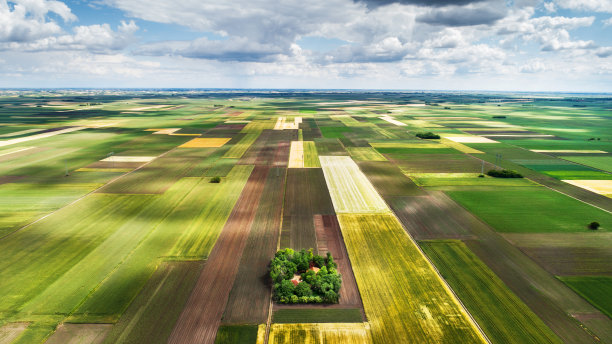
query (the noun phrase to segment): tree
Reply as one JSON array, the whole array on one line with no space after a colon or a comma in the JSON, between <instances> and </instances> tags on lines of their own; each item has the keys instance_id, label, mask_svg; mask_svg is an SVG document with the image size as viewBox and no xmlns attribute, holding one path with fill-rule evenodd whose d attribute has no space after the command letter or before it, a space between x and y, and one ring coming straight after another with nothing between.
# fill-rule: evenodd
<instances>
[{"instance_id":1,"label":"tree","mask_svg":"<svg viewBox=\"0 0 612 344\"><path fill-rule=\"evenodd\" d=\"M300 297L308 296L312 295L312 291L311 287L308 283L304 282L300 282L295 288L295 294Z\"/></svg>"},{"instance_id":2,"label":"tree","mask_svg":"<svg viewBox=\"0 0 612 344\"><path fill-rule=\"evenodd\" d=\"M277 289L276 288L277 296L277 297L282 298L282 297L289 298L295 293L295 287L291 281L289 280L283 280L279 285Z\"/></svg>"},{"instance_id":3,"label":"tree","mask_svg":"<svg viewBox=\"0 0 612 344\"><path fill-rule=\"evenodd\" d=\"M600 224L598 222L594 221L595 222L591 222L588 227L589 227L589 229L593 230L597 230L600 226Z\"/></svg>"},{"instance_id":4,"label":"tree","mask_svg":"<svg viewBox=\"0 0 612 344\"><path fill-rule=\"evenodd\" d=\"M337 264L334 261L332 256L330 252L327 252L327 263L326 265L328 270L331 269L335 269L337 268Z\"/></svg>"}]
</instances>

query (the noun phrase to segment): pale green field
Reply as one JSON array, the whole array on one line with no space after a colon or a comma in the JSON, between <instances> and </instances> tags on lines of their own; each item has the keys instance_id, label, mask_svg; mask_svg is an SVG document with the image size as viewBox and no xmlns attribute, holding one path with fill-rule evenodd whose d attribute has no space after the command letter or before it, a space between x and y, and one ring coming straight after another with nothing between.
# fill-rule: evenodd
<instances>
[{"instance_id":1,"label":"pale green field","mask_svg":"<svg viewBox=\"0 0 612 344\"><path fill-rule=\"evenodd\" d=\"M390 211L385 204L369 181L350 157L334 156L320 156L320 161L334 206L336 213L385 213Z\"/></svg>"}]
</instances>

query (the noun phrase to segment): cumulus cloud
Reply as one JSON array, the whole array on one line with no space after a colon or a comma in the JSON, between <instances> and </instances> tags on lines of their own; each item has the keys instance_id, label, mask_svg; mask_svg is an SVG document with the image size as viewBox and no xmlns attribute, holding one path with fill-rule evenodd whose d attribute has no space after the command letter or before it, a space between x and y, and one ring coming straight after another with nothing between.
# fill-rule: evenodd
<instances>
[{"instance_id":1,"label":"cumulus cloud","mask_svg":"<svg viewBox=\"0 0 612 344\"><path fill-rule=\"evenodd\" d=\"M71 11L64 3L58 1L46 0L17 0L8 2L5 0L0 0L0 42L27 42L57 34L62 31L59 25L55 22L47 18L47 14L54 13L67 22L76 20L76 16Z\"/></svg>"},{"instance_id":2,"label":"cumulus cloud","mask_svg":"<svg viewBox=\"0 0 612 344\"><path fill-rule=\"evenodd\" d=\"M612 17L609 18L605 20L603 20L604 27L605 26L612 26Z\"/></svg>"},{"instance_id":3,"label":"cumulus cloud","mask_svg":"<svg viewBox=\"0 0 612 344\"><path fill-rule=\"evenodd\" d=\"M283 53L288 54L289 50L285 51L274 45L268 44L261 44L243 37L234 37L224 40L213 40L203 37L190 42L181 41L165 42L144 45L135 51L136 54L155 56L180 56L192 58L209 59L223 61L273 61L275 56Z\"/></svg>"},{"instance_id":4,"label":"cumulus cloud","mask_svg":"<svg viewBox=\"0 0 612 344\"><path fill-rule=\"evenodd\" d=\"M15 50L35 52L35 51L54 50L86 50L95 53L108 53L126 48L129 44L135 41L134 34L139 28L133 21L126 22L122 20L117 30L113 30L109 24L104 24L84 26L77 26L73 28L73 34L63 34L50 36L27 42L14 42L0 43L0 50Z\"/></svg>"},{"instance_id":5,"label":"cumulus cloud","mask_svg":"<svg viewBox=\"0 0 612 344\"><path fill-rule=\"evenodd\" d=\"M489 25L494 23L505 16L505 11L498 9L500 8L476 7L465 7L452 6L439 9L433 9L424 14L416 18L418 22L434 25L449 26L458 26Z\"/></svg>"},{"instance_id":6,"label":"cumulus cloud","mask_svg":"<svg viewBox=\"0 0 612 344\"><path fill-rule=\"evenodd\" d=\"M451 5L465 5L474 3L482 2L486 0L434 0L430 1L426 0L357 0L356 2L364 3L370 8L374 8L391 4L416 5L430 7L439 7Z\"/></svg>"},{"instance_id":7,"label":"cumulus cloud","mask_svg":"<svg viewBox=\"0 0 612 344\"><path fill-rule=\"evenodd\" d=\"M603 12L612 13L612 0L557 0L559 7L567 9L582 11L588 11Z\"/></svg>"}]
</instances>

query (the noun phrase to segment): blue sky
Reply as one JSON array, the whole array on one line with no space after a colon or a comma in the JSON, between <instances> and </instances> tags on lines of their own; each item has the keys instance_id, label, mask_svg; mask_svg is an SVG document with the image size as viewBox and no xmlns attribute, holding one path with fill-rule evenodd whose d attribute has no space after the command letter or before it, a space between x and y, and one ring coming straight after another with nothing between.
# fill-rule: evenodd
<instances>
[{"instance_id":1,"label":"blue sky","mask_svg":"<svg viewBox=\"0 0 612 344\"><path fill-rule=\"evenodd\" d=\"M545 91L612 92L612 0L327 0L232 0L97 0L93 1L21 0L12 1L0 0L0 86L5 87L142 87L329 88Z\"/></svg>"}]
</instances>

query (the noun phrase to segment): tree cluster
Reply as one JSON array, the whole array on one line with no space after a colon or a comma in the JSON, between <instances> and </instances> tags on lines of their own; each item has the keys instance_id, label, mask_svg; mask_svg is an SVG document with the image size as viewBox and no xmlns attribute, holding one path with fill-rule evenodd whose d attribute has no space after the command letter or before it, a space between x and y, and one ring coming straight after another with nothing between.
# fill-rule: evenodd
<instances>
[{"instance_id":1,"label":"tree cluster","mask_svg":"<svg viewBox=\"0 0 612 344\"><path fill-rule=\"evenodd\" d=\"M440 139L440 136L431 132L423 132L415 134L417 137L423 139Z\"/></svg>"},{"instance_id":2,"label":"tree cluster","mask_svg":"<svg viewBox=\"0 0 612 344\"><path fill-rule=\"evenodd\" d=\"M287 248L276 253L270 264L270 277L273 284L274 300L281 303L293 304L302 303L337 303L339 299L339 292L341 284L341 276L337 271L337 265L334 261L332 255L328 252L326 258L319 255L314 255L312 249L297 251ZM295 285L292 281L295 275L299 275L302 281ZM313 271L313 267L319 268L318 272Z\"/></svg>"},{"instance_id":3,"label":"tree cluster","mask_svg":"<svg viewBox=\"0 0 612 344\"><path fill-rule=\"evenodd\" d=\"M523 177L520 173L516 172L517 171L502 169L504 170L491 170L487 172L487 175L498 178L523 178Z\"/></svg>"}]
</instances>

